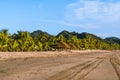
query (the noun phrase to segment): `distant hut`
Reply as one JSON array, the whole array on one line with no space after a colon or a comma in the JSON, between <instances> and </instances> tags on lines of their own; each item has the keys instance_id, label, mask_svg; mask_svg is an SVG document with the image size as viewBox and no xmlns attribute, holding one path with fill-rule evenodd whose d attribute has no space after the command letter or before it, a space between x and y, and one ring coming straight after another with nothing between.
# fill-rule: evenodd
<instances>
[{"instance_id":1,"label":"distant hut","mask_svg":"<svg viewBox=\"0 0 120 80\"><path fill-rule=\"evenodd\" d=\"M68 44L64 42L61 42L57 44L50 45L51 49L52 50L56 50L54 51L59 50L66 50L71 48Z\"/></svg>"}]
</instances>

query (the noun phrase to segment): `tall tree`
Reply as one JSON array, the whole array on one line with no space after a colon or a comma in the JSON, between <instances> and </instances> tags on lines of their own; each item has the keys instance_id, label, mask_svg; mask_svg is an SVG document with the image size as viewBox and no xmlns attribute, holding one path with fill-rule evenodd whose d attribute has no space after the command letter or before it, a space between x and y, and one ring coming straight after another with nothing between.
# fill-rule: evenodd
<instances>
[{"instance_id":1,"label":"tall tree","mask_svg":"<svg viewBox=\"0 0 120 80\"><path fill-rule=\"evenodd\" d=\"M31 37L29 32L23 31L18 31L18 34L16 36L17 42L18 40L20 50L23 51L29 51L33 49L34 49L34 42L32 37Z\"/></svg>"},{"instance_id":2,"label":"tall tree","mask_svg":"<svg viewBox=\"0 0 120 80\"><path fill-rule=\"evenodd\" d=\"M9 38L8 30L6 29L4 29L0 31L0 50L3 51L7 51Z\"/></svg>"}]
</instances>

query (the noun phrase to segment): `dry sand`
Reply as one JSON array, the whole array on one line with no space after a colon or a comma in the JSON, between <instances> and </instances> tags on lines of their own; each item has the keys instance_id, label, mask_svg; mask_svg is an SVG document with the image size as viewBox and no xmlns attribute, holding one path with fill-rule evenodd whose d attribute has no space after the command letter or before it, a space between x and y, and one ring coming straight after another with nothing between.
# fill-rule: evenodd
<instances>
[{"instance_id":1,"label":"dry sand","mask_svg":"<svg viewBox=\"0 0 120 80\"><path fill-rule=\"evenodd\" d=\"M81 51L77 50L74 50L70 51L63 51L57 52L59 51L51 52L53 51L45 52L0 52L0 80L120 80L120 52L112 51L91 50L87 50Z\"/></svg>"}]
</instances>

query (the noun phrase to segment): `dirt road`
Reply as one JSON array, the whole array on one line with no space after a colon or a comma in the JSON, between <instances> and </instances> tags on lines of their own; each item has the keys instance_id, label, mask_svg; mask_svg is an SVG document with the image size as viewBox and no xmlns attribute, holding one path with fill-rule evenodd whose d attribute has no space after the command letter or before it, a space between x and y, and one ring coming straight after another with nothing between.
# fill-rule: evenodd
<instances>
[{"instance_id":1,"label":"dirt road","mask_svg":"<svg viewBox=\"0 0 120 80\"><path fill-rule=\"evenodd\" d=\"M39 57L29 58L31 57L25 58L21 58L11 59L0 61L0 80L120 80L120 52L97 52L85 53L81 53L77 52L77 54L62 55L46 57Z\"/></svg>"}]
</instances>

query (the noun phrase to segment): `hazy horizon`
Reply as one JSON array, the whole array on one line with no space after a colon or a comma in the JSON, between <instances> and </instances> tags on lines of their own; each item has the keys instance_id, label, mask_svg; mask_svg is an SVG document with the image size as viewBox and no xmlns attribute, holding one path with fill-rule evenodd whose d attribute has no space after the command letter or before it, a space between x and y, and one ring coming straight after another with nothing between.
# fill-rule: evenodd
<instances>
[{"instance_id":1,"label":"hazy horizon","mask_svg":"<svg viewBox=\"0 0 120 80\"><path fill-rule=\"evenodd\" d=\"M40 30L45 31L53 35L55 35L64 30L66 30L72 32L74 31L79 33L84 32L86 32L94 34L103 38L112 36L120 38L120 31L119 33L120 27L120 22L119 24L120 18L120 1L118 0L58 0L60 1L54 0L16 0L18 1L12 0L1 0L0 3L0 13L1 11L0 20L0 30L3 29L8 29L11 34L14 33L15 33L20 30L32 32L36 30Z\"/></svg>"}]
</instances>

